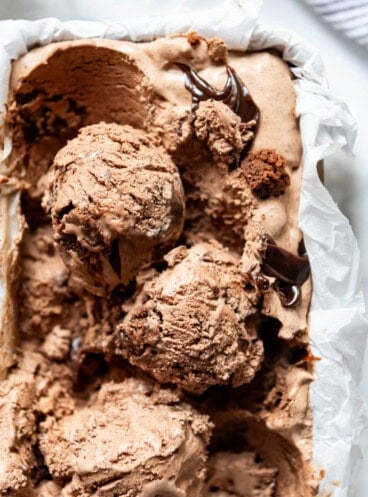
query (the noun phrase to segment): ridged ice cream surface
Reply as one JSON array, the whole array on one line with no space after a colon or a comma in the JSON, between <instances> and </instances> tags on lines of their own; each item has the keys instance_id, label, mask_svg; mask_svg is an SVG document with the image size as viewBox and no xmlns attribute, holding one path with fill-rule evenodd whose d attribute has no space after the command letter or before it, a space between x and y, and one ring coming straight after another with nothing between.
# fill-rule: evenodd
<instances>
[{"instance_id":1,"label":"ridged ice cream surface","mask_svg":"<svg viewBox=\"0 0 368 497\"><path fill-rule=\"evenodd\" d=\"M312 377L308 330L311 278L297 216L302 176L300 132L295 112L296 96L289 68L276 53L230 51L220 39L206 39L193 33L142 43L103 39L75 40L35 48L13 63L6 124L13 149L7 161L10 181L19 189L21 220L17 234L17 256L11 260L7 282L14 282L13 308L17 310L17 320L8 318L7 330L16 329L18 337L5 337L15 360L0 388L0 495L22 497L310 497L315 494L311 463L311 416L308 393Z\"/></svg>"}]
</instances>

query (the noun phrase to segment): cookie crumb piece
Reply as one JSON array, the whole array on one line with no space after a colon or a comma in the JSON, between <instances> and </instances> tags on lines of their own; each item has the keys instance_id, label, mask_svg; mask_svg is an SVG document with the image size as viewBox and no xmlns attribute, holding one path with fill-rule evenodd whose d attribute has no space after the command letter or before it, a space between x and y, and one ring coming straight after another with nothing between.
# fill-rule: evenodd
<instances>
[{"instance_id":1,"label":"cookie crumb piece","mask_svg":"<svg viewBox=\"0 0 368 497\"><path fill-rule=\"evenodd\" d=\"M203 39L204 38L194 31L190 31L192 32L187 33L187 40L189 44L193 47L197 46Z\"/></svg>"},{"instance_id":2,"label":"cookie crumb piece","mask_svg":"<svg viewBox=\"0 0 368 497\"><path fill-rule=\"evenodd\" d=\"M278 196L284 193L286 189L290 184L290 177L286 170L287 165L283 156L279 154L274 150L270 149L263 149L257 152L252 152L243 160L242 165L243 173L250 187L255 195L262 199L265 199L271 196Z\"/></svg>"},{"instance_id":3,"label":"cookie crumb piece","mask_svg":"<svg viewBox=\"0 0 368 497\"><path fill-rule=\"evenodd\" d=\"M216 37L212 37L214 38L207 39L206 42L208 46L208 53L210 58L213 62L220 63L226 63L228 56L228 50L227 46L224 41Z\"/></svg>"}]
</instances>

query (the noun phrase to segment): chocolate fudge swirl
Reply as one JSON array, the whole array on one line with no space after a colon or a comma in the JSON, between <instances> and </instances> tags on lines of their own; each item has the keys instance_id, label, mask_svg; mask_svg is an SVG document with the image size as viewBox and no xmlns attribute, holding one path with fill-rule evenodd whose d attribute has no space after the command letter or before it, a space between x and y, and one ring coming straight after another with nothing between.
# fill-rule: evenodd
<instances>
[{"instance_id":1,"label":"chocolate fudge swirl","mask_svg":"<svg viewBox=\"0 0 368 497\"><path fill-rule=\"evenodd\" d=\"M243 122L255 121L256 127L259 121L260 113L259 109L253 100L247 88L234 69L227 65L226 67L227 73L227 79L223 90L217 90L200 76L195 69L186 64L177 62L175 63L185 74L185 87L192 95L192 111L196 110L200 102L210 99L221 101L225 104L235 113L240 117Z\"/></svg>"},{"instance_id":2,"label":"chocolate fudge swirl","mask_svg":"<svg viewBox=\"0 0 368 497\"><path fill-rule=\"evenodd\" d=\"M307 279L310 272L310 268L308 258L295 255L278 246L274 240L268 234L262 235L262 247L258 250L261 262L261 267L262 271L265 275L275 277L276 281L273 285L274 290L278 293L281 302L284 307L292 307L297 303L300 297L300 288Z\"/></svg>"}]
</instances>

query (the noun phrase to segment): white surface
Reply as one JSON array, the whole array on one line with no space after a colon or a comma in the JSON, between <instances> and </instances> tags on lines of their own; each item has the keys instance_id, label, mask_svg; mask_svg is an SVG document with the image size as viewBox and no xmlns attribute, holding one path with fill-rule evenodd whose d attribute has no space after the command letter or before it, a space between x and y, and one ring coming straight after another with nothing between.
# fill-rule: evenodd
<instances>
[{"instance_id":1,"label":"white surface","mask_svg":"<svg viewBox=\"0 0 368 497\"><path fill-rule=\"evenodd\" d=\"M325 20L347 36L368 49L368 0L339 0L337 3L336 0L306 0L313 7L317 14L322 16Z\"/></svg>"},{"instance_id":2,"label":"white surface","mask_svg":"<svg viewBox=\"0 0 368 497\"><path fill-rule=\"evenodd\" d=\"M368 69L365 65L367 56L364 52L333 35L327 28L319 24L315 17L309 14L305 8L295 0L265 0L265 5L261 17L261 21L276 23L289 29L293 29L306 38L314 41L315 45L321 47L321 51L325 61L331 85L337 95L352 103L353 110L355 110L361 127L366 123L364 129L368 129L368 118L366 92L368 80ZM333 162L329 161L327 169L327 184L334 187L335 195L341 206L350 217L363 246L363 250L367 250L368 240L364 238L364 214L368 211L367 207L368 201L364 199L365 187L367 183L367 175L364 171L364 160L368 155L367 146L361 133L357 146L357 159L347 161L339 157ZM366 497L367 493L362 488L357 497ZM26 9L21 9L18 15L27 17ZM29 7L36 3L40 5L40 1L27 3ZM6 7L4 0L0 7L0 15L2 8ZM15 8L21 2L12 2ZM207 0L202 5L210 5ZM351 167L354 173L351 177ZM5 17L10 17L5 12ZM93 18L93 13L89 18ZM356 100L352 100L353 95ZM348 181L352 177L353 181Z\"/></svg>"},{"instance_id":3,"label":"white surface","mask_svg":"<svg viewBox=\"0 0 368 497\"><path fill-rule=\"evenodd\" d=\"M350 220L360 246L364 281L364 287L366 302L368 298L368 144L368 51L345 39L324 23L299 0L264 0L264 5L259 19L264 22L274 24L295 30L298 34L311 42L319 49L325 64L328 79L333 93L348 103L358 122L358 134L354 158L347 158L341 153L326 161L326 184L341 209ZM368 454L367 452L359 483L357 497L368 497ZM368 360L365 360L362 389L365 398L368 399Z\"/></svg>"}]
</instances>

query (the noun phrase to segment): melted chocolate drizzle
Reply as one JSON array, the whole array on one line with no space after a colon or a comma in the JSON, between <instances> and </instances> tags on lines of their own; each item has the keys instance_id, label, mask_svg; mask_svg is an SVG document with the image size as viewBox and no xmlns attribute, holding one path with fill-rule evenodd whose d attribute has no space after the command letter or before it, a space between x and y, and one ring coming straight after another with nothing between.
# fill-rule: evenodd
<instances>
[{"instance_id":1,"label":"melted chocolate drizzle","mask_svg":"<svg viewBox=\"0 0 368 497\"><path fill-rule=\"evenodd\" d=\"M284 307L291 307L297 304L300 297L300 288L307 279L310 272L310 268L308 258L295 255L278 246L274 240L268 235L263 235L262 240L263 244L259 251L261 262L261 268L264 275L275 277L276 279L273 285L274 290L278 293L281 302Z\"/></svg>"},{"instance_id":2,"label":"melted chocolate drizzle","mask_svg":"<svg viewBox=\"0 0 368 497\"><path fill-rule=\"evenodd\" d=\"M281 302L284 307L294 307L299 300L300 296L300 288L296 285L291 285L283 282L279 280L276 280L273 285L274 290L276 291L279 297Z\"/></svg>"},{"instance_id":3,"label":"melted chocolate drizzle","mask_svg":"<svg viewBox=\"0 0 368 497\"><path fill-rule=\"evenodd\" d=\"M185 74L185 87L192 95L192 111L196 110L200 102L210 99L221 101L225 104L235 113L241 118L242 122L255 121L257 127L260 115L259 109L253 100L247 88L234 69L227 65L226 67L227 73L227 79L223 90L217 90L201 77L193 68L186 64L177 62L176 64Z\"/></svg>"},{"instance_id":4,"label":"melted chocolate drizzle","mask_svg":"<svg viewBox=\"0 0 368 497\"><path fill-rule=\"evenodd\" d=\"M266 292L268 291L270 287L270 283L268 279L262 274L255 271L251 271L250 275L257 288L261 293Z\"/></svg>"}]
</instances>

